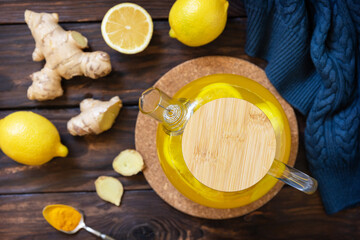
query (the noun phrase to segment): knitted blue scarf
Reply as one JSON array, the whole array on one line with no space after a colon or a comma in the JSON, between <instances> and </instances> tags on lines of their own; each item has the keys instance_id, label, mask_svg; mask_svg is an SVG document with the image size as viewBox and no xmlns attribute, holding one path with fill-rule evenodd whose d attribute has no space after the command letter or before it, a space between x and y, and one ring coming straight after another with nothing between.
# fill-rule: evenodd
<instances>
[{"instance_id":1,"label":"knitted blue scarf","mask_svg":"<svg viewBox=\"0 0 360 240\"><path fill-rule=\"evenodd\" d=\"M249 55L262 58L267 60L266 74L272 83L286 100L294 107L307 117L305 133L305 144L307 157L312 175L318 180L320 192L326 212L330 214L360 203L360 70L360 1L356 0L267 0L244 0L248 18L246 51Z\"/></svg>"}]
</instances>

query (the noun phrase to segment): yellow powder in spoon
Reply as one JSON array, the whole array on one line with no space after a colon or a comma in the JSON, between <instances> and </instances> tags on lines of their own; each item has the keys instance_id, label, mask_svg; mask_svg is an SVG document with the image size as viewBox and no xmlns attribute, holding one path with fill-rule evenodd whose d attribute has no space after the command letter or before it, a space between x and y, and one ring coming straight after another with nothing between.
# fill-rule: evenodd
<instances>
[{"instance_id":1,"label":"yellow powder in spoon","mask_svg":"<svg viewBox=\"0 0 360 240\"><path fill-rule=\"evenodd\" d=\"M49 209L47 221L55 228L59 230L67 231L71 231L75 229L78 225L80 221L82 216L81 215L77 210L69 206L65 206L61 205L63 206L57 206L50 209Z\"/></svg>"}]
</instances>

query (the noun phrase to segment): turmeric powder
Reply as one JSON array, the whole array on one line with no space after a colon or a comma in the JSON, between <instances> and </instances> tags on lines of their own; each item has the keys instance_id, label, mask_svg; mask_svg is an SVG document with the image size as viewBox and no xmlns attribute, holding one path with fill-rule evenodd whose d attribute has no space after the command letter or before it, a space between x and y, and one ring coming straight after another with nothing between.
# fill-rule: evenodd
<instances>
[{"instance_id":1,"label":"turmeric powder","mask_svg":"<svg viewBox=\"0 0 360 240\"><path fill-rule=\"evenodd\" d=\"M50 225L59 230L67 231L71 231L75 229L78 225L79 224L82 217L82 216L77 210L72 207L65 205L50 205L45 208L44 207L43 214L44 218L48 221Z\"/></svg>"}]
</instances>

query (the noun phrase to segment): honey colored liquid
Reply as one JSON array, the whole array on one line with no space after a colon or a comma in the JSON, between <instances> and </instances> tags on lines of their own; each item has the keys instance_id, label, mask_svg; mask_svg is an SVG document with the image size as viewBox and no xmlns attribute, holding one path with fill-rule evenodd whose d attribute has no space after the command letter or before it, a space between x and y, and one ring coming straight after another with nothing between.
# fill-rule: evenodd
<instances>
[{"instance_id":1,"label":"honey colored liquid","mask_svg":"<svg viewBox=\"0 0 360 240\"><path fill-rule=\"evenodd\" d=\"M287 163L290 153L291 139L290 128L285 114L281 106L274 96L266 89L261 85L251 80L241 76L228 74L216 74L201 78L192 82L184 87L175 94L174 98L186 98L196 102L195 111L206 103L219 98L236 98L243 99L259 107L268 117L275 131L277 146L275 158L283 162ZM212 189L199 182L191 173L188 169L183 158L182 149L182 135L175 136L171 136L165 133L162 127L159 125L157 133L157 147L160 163L165 173L172 184L185 196L193 201L206 206L216 208L233 208L243 206L255 201L264 195L276 184L277 180L271 176L267 175L261 180L250 188L236 192L223 192Z\"/></svg>"}]
</instances>

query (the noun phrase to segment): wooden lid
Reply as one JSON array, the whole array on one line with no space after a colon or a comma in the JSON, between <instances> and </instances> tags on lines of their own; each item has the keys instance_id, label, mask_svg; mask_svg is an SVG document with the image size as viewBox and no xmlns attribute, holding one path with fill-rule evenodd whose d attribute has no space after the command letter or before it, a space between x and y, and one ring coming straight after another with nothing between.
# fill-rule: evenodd
<instances>
[{"instance_id":1,"label":"wooden lid","mask_svg":"<svg viewBox=\"0 0 360 240\"><path fill-rule=\"evenodd\" d=\"M222 98L209 102L198 109L190 119L185 128L182 140L182 148L184 159L190 171L194 176L198 180L205 185L216 190L223 191L239 191L250 187L255 184L263 178L270 168L275 157L276 145L276 139L274 131L270 121L264 113L256 106L244 100L233 98Z\"/></svg>"}]
</instances>

